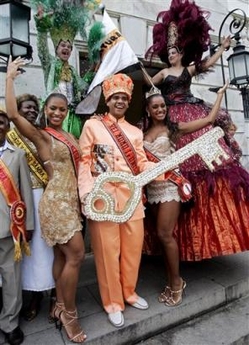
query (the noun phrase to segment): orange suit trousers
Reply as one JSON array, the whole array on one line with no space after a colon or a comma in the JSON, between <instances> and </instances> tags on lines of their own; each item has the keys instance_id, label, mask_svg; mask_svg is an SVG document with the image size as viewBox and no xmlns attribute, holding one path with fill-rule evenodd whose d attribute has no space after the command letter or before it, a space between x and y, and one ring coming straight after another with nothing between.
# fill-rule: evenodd
<instances>
[{"instance_id":1,"label":"orange suit trousers","mask_svg":"<svg viewBox=\"0 0 249 345\"><path fill-rule=\"evenodd\" d=\"M124 310L125 306L124 302L135 303L138 297L135 291L138 277L144 234L143 219L138 219L119 224L117 223L104 221L98 222L89 220L89 227L97 274L100 293L104 309L108 313Z\"/></svg>"}]
</instances>

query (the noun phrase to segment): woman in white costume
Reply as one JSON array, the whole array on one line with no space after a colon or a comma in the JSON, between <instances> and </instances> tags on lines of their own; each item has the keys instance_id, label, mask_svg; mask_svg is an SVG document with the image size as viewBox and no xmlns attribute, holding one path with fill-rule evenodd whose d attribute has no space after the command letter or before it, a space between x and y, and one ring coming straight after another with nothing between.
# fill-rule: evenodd
<instances>
[{"instance_id":1,"label":"woman in white costume","mask_svg":"<svg viewBox=\"0 0 249 345\"><path fill-rule=\"evenodd\" d=\"M31 256L24 256L22 263L22 282L23 290L32 291L32 296L28 307L24 314L24 318L28 321L33 320L38 314L40 307L40 303L43 297L43 291L49 290L53 289L55 285L52 274L53 255L53 251L42 238L38 213L38 205L47 182L47 175L42 166L37 155L36 149L33 143L19 133L18 128L13 128L7 135L9 140L12 144L25 150L29 166L32 183L35 215L35 230L32 237L31 245ZM39 105L37 97L29 94L23 94L16 98L19 113L34 125L39 111Z\"/></svg>"}]
</instances>

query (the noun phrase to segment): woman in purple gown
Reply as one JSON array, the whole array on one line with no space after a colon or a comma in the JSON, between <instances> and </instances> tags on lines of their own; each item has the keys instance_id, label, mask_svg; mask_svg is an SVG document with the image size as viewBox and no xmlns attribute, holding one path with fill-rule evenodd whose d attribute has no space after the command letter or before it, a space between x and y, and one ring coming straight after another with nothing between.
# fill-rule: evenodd
<instances>
[{"instance_id":1,"label":"woman in purple gown","mask_svg":"<svg viewBox=\"0 0 249 345\"><path fill-rule=\"evenodd\" d=\"M244 251L249 249L249 176L235 157L223 138L220 143L229 154L230 158L218 165L212 173L197 154L180 165L182 174L191 182L193 191L193 201L182 208L176 232L180 251L181 260L194 261L221 255L225 255ZM153 33L153 46L149 49L149 53L157 54L169 67L163 69L152 78L153 83L159 86L164 96L168 110L168 117L171 130L175 130L175 139L176 149L183 147L208 131L216 124L226 129L231 119L227 112L221 109L216 121L205 126L201 126L201 120L207 116L210 110L207 104L201 100L193 96L190 89L192 77L208 70L218 59L225 49L229 48L230 38L223 38L219 50L210 58L201 60L202 53L206 50L210 41L208 33L210 27L206 21L202 10L196 5L187 0L173 0L169 11L162 12L158 15L162 22L155 25ZM180 134L179 128L186 123L195 120L200 120L199 128L191 132ZM189 20L191 27L191 34L186 28L185 16ZM183 36L186 31L190 37Z\"/></svg>"}]
</instances>

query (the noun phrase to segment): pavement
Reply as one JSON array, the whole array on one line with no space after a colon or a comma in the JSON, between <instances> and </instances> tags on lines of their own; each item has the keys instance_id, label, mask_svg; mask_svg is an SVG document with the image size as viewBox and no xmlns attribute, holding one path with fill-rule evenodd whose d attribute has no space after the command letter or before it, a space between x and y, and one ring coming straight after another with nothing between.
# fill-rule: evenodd
<instances>
[{"instance_id":1,"label":"pavement","mask_svg":"<svg viewBox=\"0 0 249 345\"><path fill-rule=\"evenodd\" d=\"M184 345L208 345L249 344L249 251L238 254L215 258L198 262L181 262L181 274L187 283L182 304L173 308L167 307L163 304L158 303L157 298L165 283L163 262L161 257L153 257L143 256L142 260L137 288L137 293L146 299L150 306L148 310L138 310L128 305L124 312L125 323L124 327L117 329L110 324L101 305L96 276L93 256L88 254L82 266L77 294L77 303L80 322L87 335L86 345L130 345L139 343L149 345L157 344ZM31 323L20 319L20 325L25 335L24 345L60 345L71 344L67 338L64 330L59 331L54 324L48 324L49 295L46 291L39 314ZM209 324L210 344L207 339L202 343L198 334L198 327L196 338L190 323L197 322L201 320L198 326L204 329ZM178 329L179 341L173 342L164 341L156 342L152 339L154 335L165 332L173 337L174 329ZM226 309L232 312L234 304L238 305L233 319L226 317ZM222 338L222 334L228 334L226 329L233 333L234 339L228 342ZM233 322L240 314L239 327ZM4 344L4 336L0 333L0 345ZM181 333L183 328L188 330L188 337Z\"/></svg>"}]
</instances>

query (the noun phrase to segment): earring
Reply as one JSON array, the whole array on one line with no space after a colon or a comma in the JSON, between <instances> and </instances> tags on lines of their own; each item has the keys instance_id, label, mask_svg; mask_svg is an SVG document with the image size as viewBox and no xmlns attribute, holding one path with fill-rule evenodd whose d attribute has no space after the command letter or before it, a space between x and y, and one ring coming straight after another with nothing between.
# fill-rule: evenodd
<instances>
[{"instance_id":1,"label":"earring","mask_svg":"<svg viewBox=\"0 0 249 345\"><path fill-rule=\"evenodd\" d=\"M38 115L36 120L35 121L35 125L39 127L42 126L44 126L44 124L46 128L48 125L47 116L44 112L40 111Z\"/></svg>"},{"instance_id":2,"label":"earring","mask_svg":"<svg viewBox=\"0 0 249 345\"><path fill-rule=\"evenodd\" d=\"M147 113L148 119L150 117L150 113L148 111Z\"/></svg>"},{"instance_id":3,"label":"earring","mask_svg":"<svg viewBox=\"0 0 249 345\"><path fill-rule=\"evenodd\" d=\"M45 121L46 128L48 125L48 119L47 114L44 113Z\"/></svg>"},{"instance_id":4,"label":"earring","mask_svg":"<svg viewBox=\"0 0 249 345\"><path fill-rule=\"evenodd\" d=\"M39 112L37 117L35 121L35 125L39 127L41 124L42 113L40 112Z\"/></svg>"}]
</instances>

